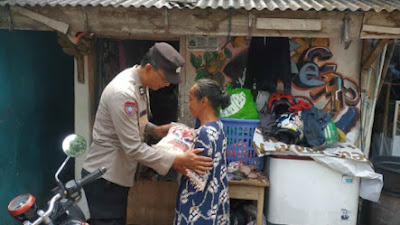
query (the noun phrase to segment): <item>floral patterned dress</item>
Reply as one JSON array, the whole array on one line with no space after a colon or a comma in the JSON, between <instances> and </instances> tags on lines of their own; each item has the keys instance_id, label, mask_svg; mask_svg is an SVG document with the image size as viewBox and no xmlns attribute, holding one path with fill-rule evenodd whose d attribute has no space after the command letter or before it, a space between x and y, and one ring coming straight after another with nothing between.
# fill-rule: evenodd
<instances>
[{"instance_id":1,"label":"floral patterned dress","mask_svg":"<svg viewBox=\"0 0 400 225\"><path fill-rule=\"evenodd\" d=\"M204 191L196 191L195 187L190 182L186 177L182 177L178 191L176 203L174 225L184 225L188 224L193 225L229 225L229 196L228 189L226 151L227 142L222 123L221 121L207 123L198 129L198 135L195 141L195 148L204 148L204 151L200 154L213 158L213 169L204 176L200 176L205 180L206 184Z\"/></svg>"}]
</instances>

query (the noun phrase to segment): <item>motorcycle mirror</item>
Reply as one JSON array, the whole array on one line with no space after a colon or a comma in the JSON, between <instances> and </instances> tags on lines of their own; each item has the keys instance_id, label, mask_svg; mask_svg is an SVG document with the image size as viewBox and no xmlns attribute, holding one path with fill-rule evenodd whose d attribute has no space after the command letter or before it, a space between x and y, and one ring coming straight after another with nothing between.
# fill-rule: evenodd
<instances>
[{"instance_id":1,"label":"motorcycle mirror","mask_svg":"<svg viewBox=\"0 0 400 225\"><path fill-rule=\"evenodd\" d=\"M86 141L82 136L75 134L70 134L72 135L68 135L63 141L62 146L64 153L70 157L77 157L83 154L86 149L87 145Z\"/></svg>"}]
</instances>

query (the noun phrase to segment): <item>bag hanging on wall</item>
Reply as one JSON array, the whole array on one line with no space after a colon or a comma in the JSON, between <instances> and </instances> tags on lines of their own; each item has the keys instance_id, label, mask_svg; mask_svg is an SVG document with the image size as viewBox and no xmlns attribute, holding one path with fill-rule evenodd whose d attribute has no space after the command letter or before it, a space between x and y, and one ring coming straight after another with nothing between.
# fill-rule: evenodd
<instances>
[{"instance_id":1,"label":"bag hanging on wall","mask_svg":"<svg viewBox=\"0 0 400 225\"><path fill-rule=\"evenodd\" d=\"M251 92L250 89L240 88L234 89L233 90L232 85L229 84L226 89L227 92L230 93L231 97L231 103L228 107L223 110L221 108L220 112L220 116L225 118L248 119L259 119L258 111Z\"/></svg>"}]
</instances>

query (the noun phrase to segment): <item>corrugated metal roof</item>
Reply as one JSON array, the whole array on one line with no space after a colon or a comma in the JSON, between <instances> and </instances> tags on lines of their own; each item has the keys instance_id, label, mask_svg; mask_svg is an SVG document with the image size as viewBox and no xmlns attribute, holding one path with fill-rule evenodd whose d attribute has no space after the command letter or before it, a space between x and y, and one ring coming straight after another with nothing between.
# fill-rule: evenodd
<instances>
[{"instance_id":1,"label":"corrugated metal roof","mask_svg":"<svg viewBox=\"0 0 400 225\"><path fill-rule=\"evenodd\" d=\"M161 8L165 7L170 9L173 8L191 8L189 9L199 8L203 9L207 8L218 9L216 8L228 9L232 8L237 9L244 9L249 10L253 9L262 10L279 10L283 11L288 10L314 10L318 11L323 10L331 11L336 10L343 11L347 10L352 11L374 11L379 12L383 10L390 12L396 10L400 10L400 0L7 0L9 1L0 0L0 5L4 5L8 4L14 6L14 5L23 6L74 6L72 7L81 6L124 7L144 7L148 8L152 7Z\"/></svg>"}]
</instances>

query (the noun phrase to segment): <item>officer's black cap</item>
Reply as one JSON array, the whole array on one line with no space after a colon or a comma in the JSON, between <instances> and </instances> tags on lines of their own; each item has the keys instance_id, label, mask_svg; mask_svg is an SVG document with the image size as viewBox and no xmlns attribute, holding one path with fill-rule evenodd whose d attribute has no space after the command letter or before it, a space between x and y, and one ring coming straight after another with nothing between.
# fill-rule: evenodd
<instances>
[{"instance_id":1,"label":"officer's black cap","mask_svg":"<svg viewBox=\"0 0 400 225\"><path fill-rule=\"evenodd\" d=\"M167 43L163 42L159 42L161 43L157 43L152 47L151 51L153 60L154 60L158 67L159 67L163 70L166 77L170 83L175 84L181 83L182 80L179 73L181 68L184 64L185 62L184 58L180 55L178 51L173 48L172 46Z\"/></svg>"}]
</instances>

